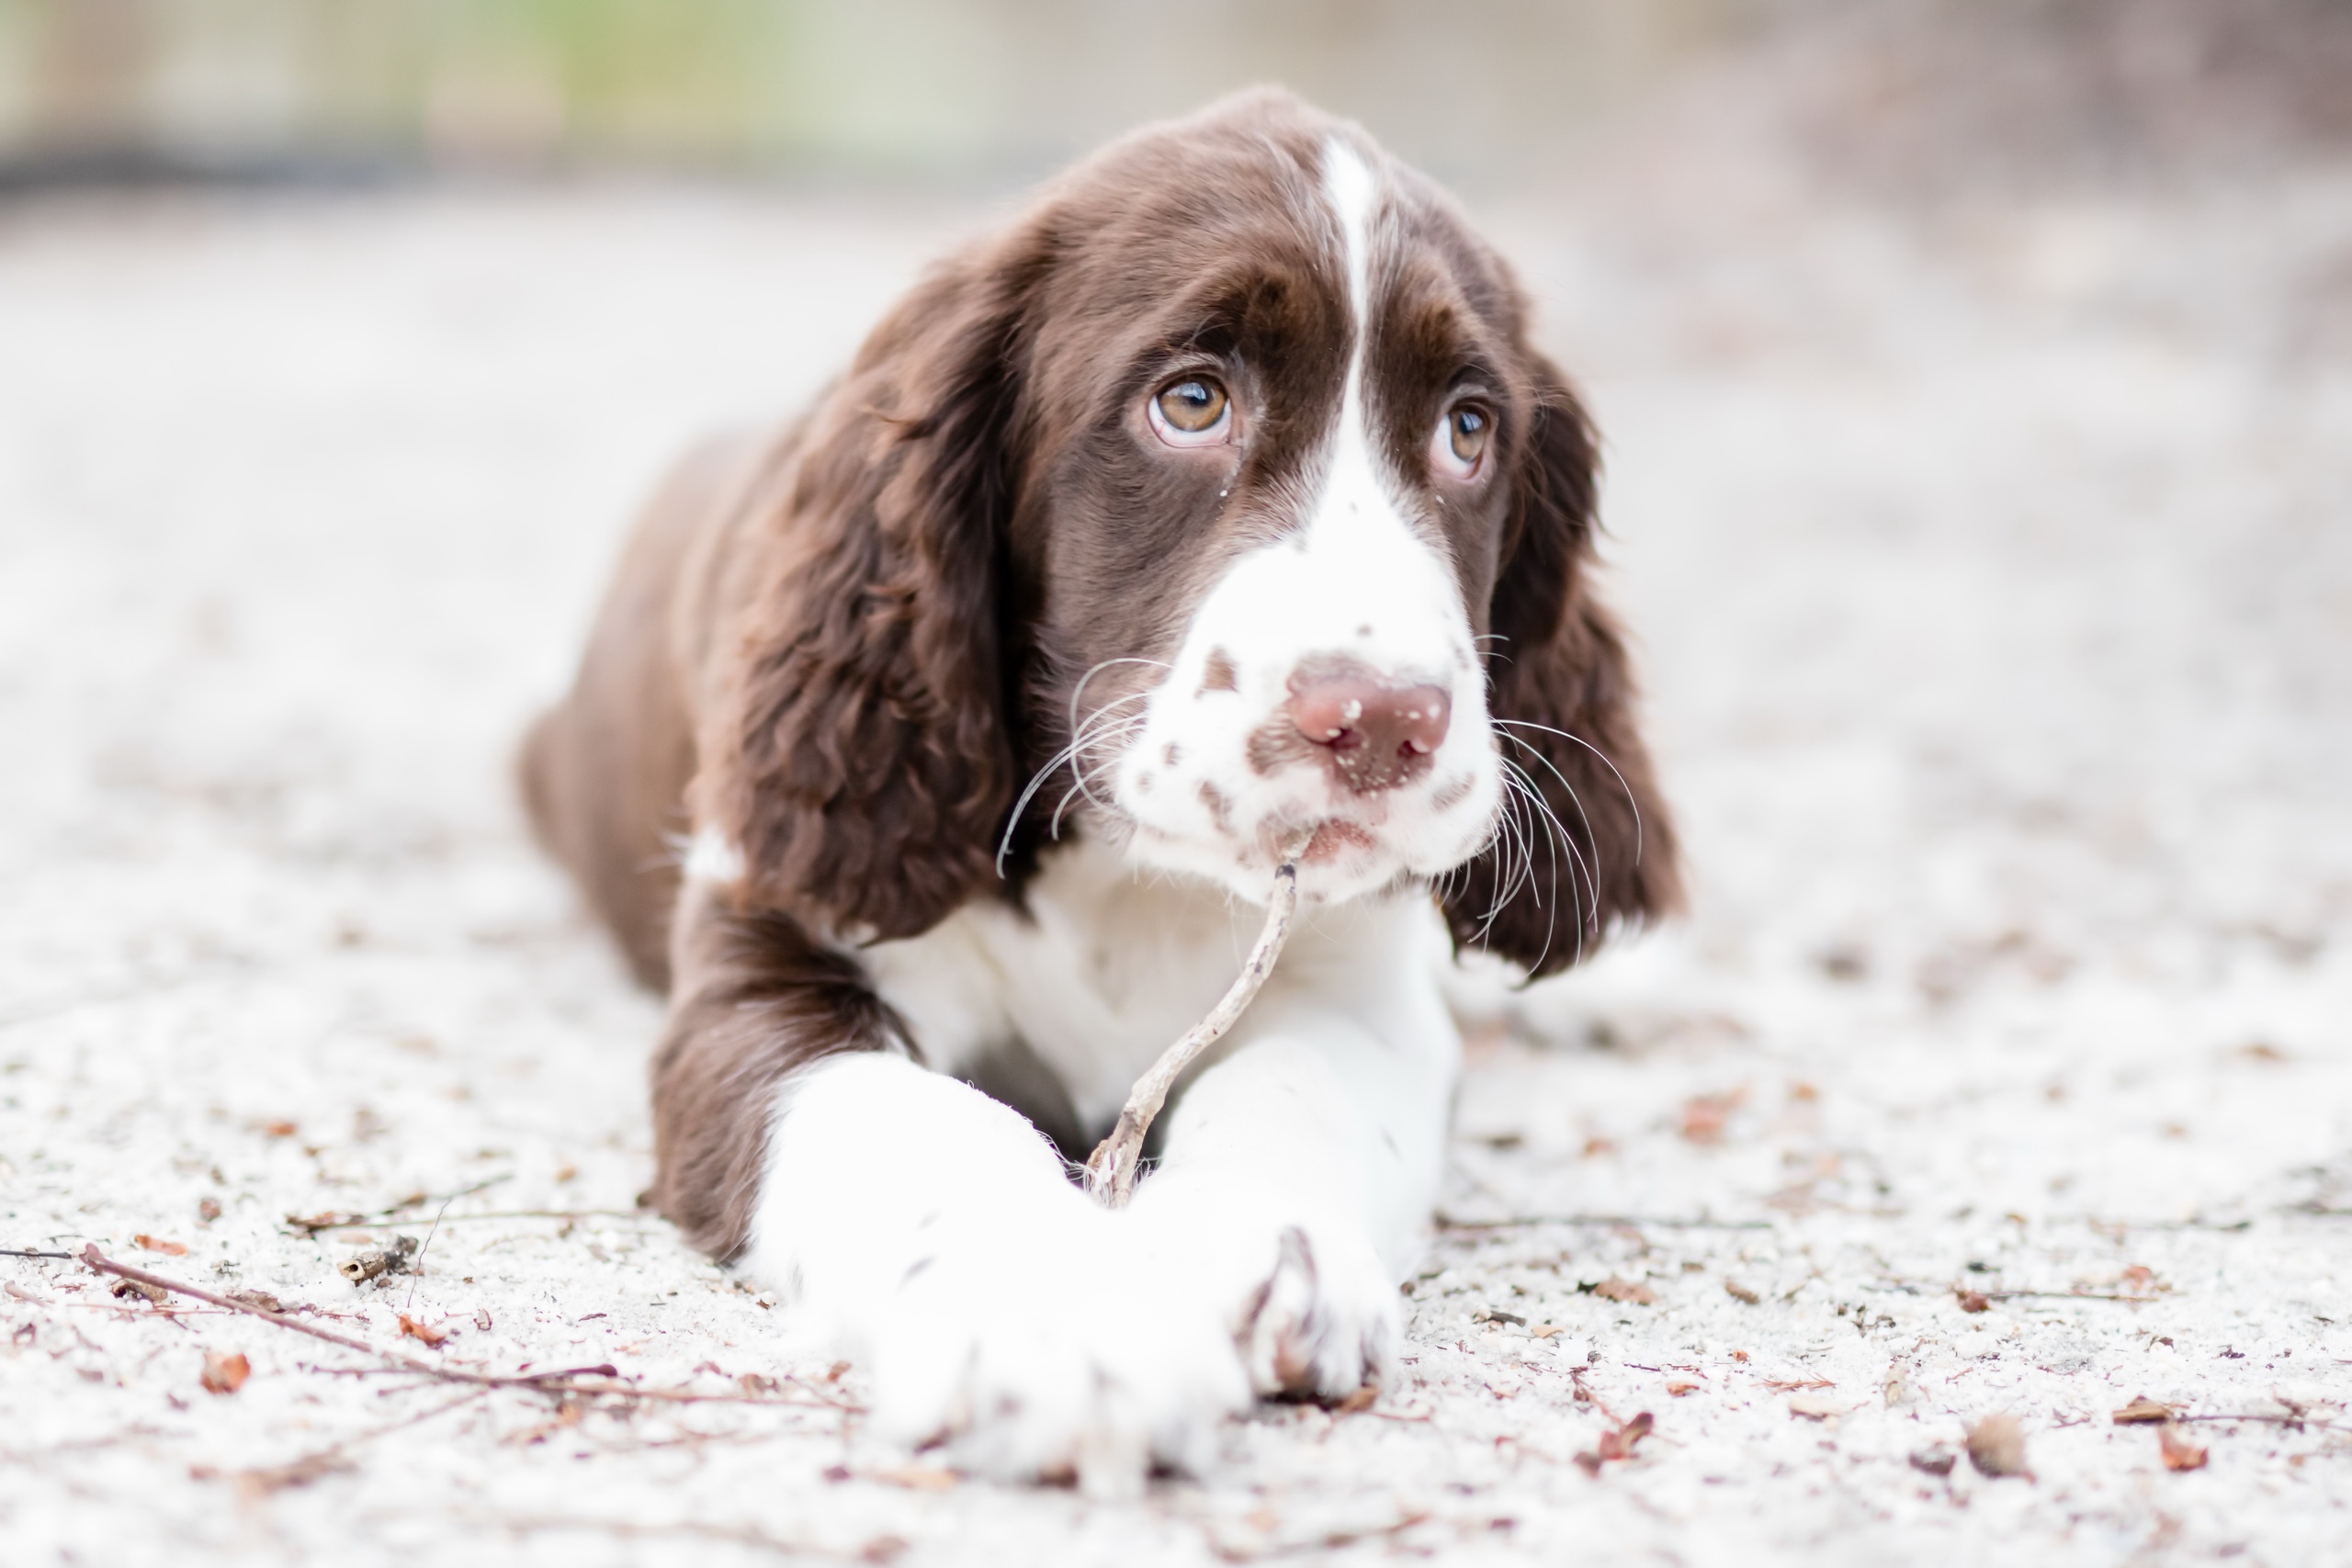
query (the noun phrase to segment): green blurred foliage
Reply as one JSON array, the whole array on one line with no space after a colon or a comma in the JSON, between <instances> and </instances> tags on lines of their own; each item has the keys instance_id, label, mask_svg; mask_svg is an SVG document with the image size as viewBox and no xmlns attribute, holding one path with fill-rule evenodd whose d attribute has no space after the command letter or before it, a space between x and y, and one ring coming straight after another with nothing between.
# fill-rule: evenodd
<instances>
[{"instance_id":1,"label":"green blurred foliage","mask_svg":"<svg viewBox=\"0 0 2352 1568\"><path fill-rule=\"evenodd\" d=\"M948 172L1036 166L1147 118L1178 112L1254 80L1284 80L1437 165L1472 171L1546 149L1678 61L1751 22L1774 0L0 0L0 162L150 157L200 166L363 159L497 166L633 164Z\"/></svg>"}]
</instances>

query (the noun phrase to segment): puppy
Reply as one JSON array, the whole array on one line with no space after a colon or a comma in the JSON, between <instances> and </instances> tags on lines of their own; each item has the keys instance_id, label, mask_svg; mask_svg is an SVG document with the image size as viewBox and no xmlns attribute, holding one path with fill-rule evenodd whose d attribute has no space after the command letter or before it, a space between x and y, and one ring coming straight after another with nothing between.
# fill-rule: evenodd
<instances>
[{"instance_id":1,"label":"puppy","mask_svg":"<svg viewBox=\"0 0 2352 1568\"><path fill-rule=\"evenodd\" d=\"M623 559L571 693L528 736L521 773L532 821L670 1011L653 1068L658 1206L698 1245L783 1293L800 1332L866 1367L879 1429L985 1472L1131 1487L1151 1464L1198 1464L1222 1419L1259 1396L1343 1397L1382 1372L1398 1345L1399 1299L1438 1187L1461 1046L1438 985L1447 940L1549 975L1678 901L1675 843L1639 733L1621 635L1591 589L1595 440L1565 378L1528 343L1527 305L1510 272L1445 197L1350 125L1262 91L1124 140L1049 186L1022 218L940 264L883 319L841 378L786 429L693 454L655 497ZM1140 1072L1222 995L1257 930L1282 853L1301 842L1299 926L1265 990L1163 1115L1133 1205L1105 1213L1069 1179Z\"/></svg>"}]
</instances>

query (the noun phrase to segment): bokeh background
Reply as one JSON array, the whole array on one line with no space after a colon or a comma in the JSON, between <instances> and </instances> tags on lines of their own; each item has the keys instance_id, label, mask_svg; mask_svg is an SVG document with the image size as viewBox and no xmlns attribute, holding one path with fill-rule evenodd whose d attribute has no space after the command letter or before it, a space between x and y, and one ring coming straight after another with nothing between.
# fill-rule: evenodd
<instances>
[{"instance_id":1,"label":"bokeh background","mask_svg":"<svg viewBox=\"0 0 2352 1568\"><path fill-rule=\"evenodd\" d=\"M112 1250L322 1308L382 1344L410 1310L473 1365L614 1363L662 1387L727 1393L748 1374L859 1396L780 1341L770 1307L632 1206L650 1170L642 1070L660 1021L523 832L505 772L519 728L562 685L636 501L690 439L791 414L931 257L1015 209L1032 182L1109 135L1257 80L1288 82L1449 181L1520 272L1605 436L1606 587L1634 632L1661 771L1690 848L1690 915L1532 991L1464 977L1473 1048L1445 1210L1405 1302L1413 1359L1371 1415L1283 1408L1232 1426L1216 1463L1130 1507L907 1473L826 1406L561 1411L514 1393L452 1409L324 1371L276 1331L118 1304L58 1260L0 1259L0 1535L10 1561L762 1561L799 1550L876 1562L1233 1562L1266 1552L1694 1563L2339 1562L2352 1529L2352 0L0 0L0 1247ZM357 1295L334 1272L360 1231L302 1235L283 1221L496 1182L452 1205L424 1277ZM2211 1463L2186 1472L2108 1413L2142 1393L2197 1414ZM1965 1428L2005 1411L2024 1422L2036 1484L1951 1468ZM1657 1415L1643 1461L1584 1475L1605 1410ZM251 1354L242 1393L200 1390L200 1351Z\"/></svg>"}]
</instances>

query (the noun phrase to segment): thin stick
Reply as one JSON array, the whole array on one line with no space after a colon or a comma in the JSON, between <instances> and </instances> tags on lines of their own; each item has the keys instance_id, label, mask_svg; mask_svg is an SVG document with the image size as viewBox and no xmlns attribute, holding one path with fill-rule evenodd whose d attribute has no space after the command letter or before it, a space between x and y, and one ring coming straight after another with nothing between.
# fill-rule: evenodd
<instances>
[{"instance_id":1,"label":"thin stick","mask_svg":"<svg viewBox=\"0 0 2352 1568\"><path fill-rule=\"evenodd\" d=\"M534 1210L493 1211L447 1216L435 1223L452 1224L506 1219L552 1219L577 1220L592 1218L628 1219L648 1224L659 1224L661 1216L637 1210L582 1209L579 1210ZM308 1235L340 1230L379 1228L389 1222L381 1217L374 1219L357 1218L314 1224L305 1222L297 1227Z\"/></svg>"},{"instance_id":2,"label":"thin stick","mask_svg":"<svg viewBox=\"0 0 2352 1568\"><path fill-rule=\"evenodd\" d=\"M517 1388L532 1392L624 1397L674 1403L766 1404L855 1411L856 1406L820 1398L799 1400L745 1395L708 1394L688 1390L647 1389L617 1381L617 1369L609 1364L507 1375L478 1373L430 1363L348 1337L300 1323L287 1315L229 1298L107 1258L91 1243L80 1259L96 1271L120 1276L225 1308L378 1359L390 1371L483 1388Z\"/></svg>"},{"instance_id":3,"label":"thin stick","mask_svg":"<svg viewBox=\"0 0 2352 1568\"><path fill-rule=\"evenodd\" d=\"M1468 1220L1440 1213L1433 1222L1441 1232L1476 1232L1554 1225L1567 1227L1683 1228L1691 1229L1766 1230L1772 1228L1772 1222L1764 1220L1742 1220L1689 1217L1594 1214L1571 1214L1546 1216L1516 1216L1492 1220Z\"/></svg>"},{"instance_id":4,"label":"thin stick","mask_svg":"<svg viewBox=\"0 0 2352 1568\"><path fill-rule=\"evenodd\" d=\"M1297 900L1297 866L1294 858L1278 867L1263 929L1233 985L1208 1015L1170 1047L1135 1085L1111 1134L1097 1146L1087 1163L1085 1183L1088 1192L1112 1209L1124 1208L1132 1197L1145 1137L1178 1077L1193 1060L1227 1032L1253 999L1272 970L1284 944Z\"/></svg>"},{"instance_id":5,"label":"thin stick","mask_svg":"<svg viewBox=\"0 0 2352 1568\"><path fill-rule=\"evenodd\" d=\"M26 1258L49 1258L71 1260L74 1255L69 1252L63 1252L0 1248L0 1256Z\"/></svg>"},{"instance_id":6,"label":"thin stick","mask_svg":"<svg viewBox=\"0 0 2352 1568\"><path fill-rule=\"evenodd\" d=\"M397 1217L434 1201L436 1195L419 1193L381 1210L334 1219L320 1215L308 1220L295 1215L288 1215L285 1222L291 1228L311 1235L327 1229L339 1229L397 1222ZM492 1177L440 1197L444 1211L449 1202L501 1184L512 1179L512 1172Z\"/></svg>"}]
</instances>

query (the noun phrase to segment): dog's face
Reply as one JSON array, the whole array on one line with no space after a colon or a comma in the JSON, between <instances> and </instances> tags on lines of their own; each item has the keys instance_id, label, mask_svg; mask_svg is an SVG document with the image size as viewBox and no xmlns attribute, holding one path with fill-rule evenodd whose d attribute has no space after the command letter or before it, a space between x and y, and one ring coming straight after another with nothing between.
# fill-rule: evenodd
<instances>
[{"instance_id":1,"label":"dog's face","mask_svg":"<svg viewBox=\"0 0 2352 1568\"><path fill-rule=\"evenodd\" d=\"M1200 876L1256 900L1288 857L1310 897L1346 898L1419 877L1438 881L1459 940L1494 944L1539 972L1566 963L1616 918L1640 918L1674 899L1671 852L1630 713L1630 683L1612 623L1587 591L1594 460L1589 428L1561 377L1527 343L1522 300L1508 270L1441 196L1350 129L1280 95L1258 94L1122 142L1059 181L1018 224L939 269L875 333L850 374L798 435L768 592L749 632L733 724L705 779L701 808L741 845L750 874L848 929L910 935L1075 830L1113 837L1138 867Z\"/></svg>"},{"instance_id":2,"label":"dog's face","mask_svg":"<svg viewBox=\"0 0 2352 1568\"><path fill-rule=\"evenodd\" d=\"M1040 459L1016 516L1015 537L1043 580L1038 639L1052 676L1039 694L1069 755L1039 771L1053 808L1118 839L1139 865L1202 876L1262 898L1274 864L1295 855L1306 894L1340 898L1461 865L1487 843L1497 825L1503 772L1487 705L1482 639L1510 500L1512 457L1532 414L1529 375L1515 351L1517 302L1503 276L1450 209L1348 132L1280 141L1205 127L1133 152L1129 162L1174 164L1134 182L1093 181L1071 203L1116 210L1077 217L1058 285L1065 301L1040 324L1034 384Z\"/></svg>"}]
</instances>

